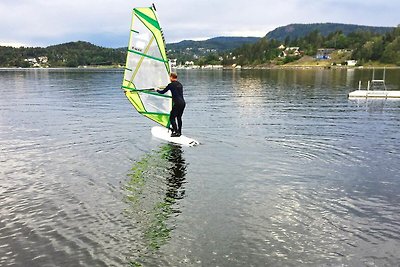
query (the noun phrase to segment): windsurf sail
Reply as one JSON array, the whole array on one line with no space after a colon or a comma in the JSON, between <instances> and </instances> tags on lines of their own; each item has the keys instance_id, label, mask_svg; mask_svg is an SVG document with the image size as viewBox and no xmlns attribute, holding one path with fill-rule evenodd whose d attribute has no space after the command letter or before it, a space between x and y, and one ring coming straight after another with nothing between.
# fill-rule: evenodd
<instances>
[{"instance_id":1,"label":"windsurf sail","mask_svg":"<svg viewBox=\"0 0 400 267\"><path fill-rule=\"evenodd\" d=\"M138 112L148 118L166 127L169 127L169 119L172 106L172 99L170 93L160 94L154 91L154 88L161 88L166 86L169 82L170 65L167 57L165 41L162 30L159 23L154 6L150 7L138 8L133 8L130 34L122 88L125 92L126 96Z\"/></svg>"}]
</instances>

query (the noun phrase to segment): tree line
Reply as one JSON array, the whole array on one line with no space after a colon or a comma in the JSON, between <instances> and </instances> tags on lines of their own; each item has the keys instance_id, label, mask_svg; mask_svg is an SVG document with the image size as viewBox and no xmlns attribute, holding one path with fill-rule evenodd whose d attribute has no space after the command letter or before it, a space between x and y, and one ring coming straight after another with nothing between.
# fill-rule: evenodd
<instances>
[{"instance_id":1,"label":"tree line","mask_svg":"<svg viewBox=\"0 0 400 267\"><path fill-rule=\"evenodd\" d=\"M341 31L336 31L324 37L317 29L303 37L291 39L289 36L283 42L265 37L253 44L246 44L228 53L223 53L222 56L224 65L236 64L241 65L256 65L274 63L282 51L279 47L283 44L286 47L299 47L302 52L302 55L315 56L318 49L322 48L339 49L346 49L351 51L351 59L357 60L359 65L362 65L369 62L376 62L400 66L400 25L398 27L384 34L374 33L370 31L357 31L346 35ZM213 62L218 55L207 55L205 59L200 59L207 62ZM293 58L287 58L283 63L298 59L302 56L296 56Z\"/></svg>"},{"instance_id":2,"label":"tree line","mask_svg":"<svg viewBox=\"0 0 400 267\"><path fill-rule=\"evenodd\" d=\"M368 62L378 62L386 64L392 64L400 66L400 26L384 34L379 34L368 31L357 31L346 35L341 31L337 31L324 36L317 30L313 31L306 36L292 39L287 36L283 44L287 47L299 47L304 55L315 56L318 49L322 48L341 49L346 49L351 51L351 59L357 60L360 66ZM274 39L269 40L265 37L256 43L245 45L224 56L224 64L257 65L270 63L279 56L282 51L278 48L282 43Z\"/></svg>"},{"instance_id":3,"label":"tree line","mask_svg":"<svg viewBox=\"0 0 400 267\"><path fill-rule=\"evenodd\" d=\"M253 43L248 43L232 50L217 50L192 59L198 65L219 64L228 66L233 64L242 65L285 64L298 59L304 55L315 56L319 48L344 49L351 51L350 58L358 61L359 66L369 62L376 62L400 66L400 26L382 34L369 31L357 31L347 34L340 31L336 31L324 36L317 29L302 37L291 38L288 36L283 42L265 37ZM0 67L32 67L32 62L27 59L45 57L45 61L39 62L40 67L67 67L112 65L117 66L124 66L126 58L126 48L105 48L86 42L78 41L44 48L38 47L23 47L17 48L0 46ZM288 47L299 47L303 54L279 59L279 55L282 51L281 45ZM173 57L178 59L178 63L191 59L188 55L181 53L173 53Z\"/></svg>"},{"instance_id":4,"label":"tree line","mask_svg":"<svg viewBox=\"0 0 400 267\"><path fill-rule=\"evenodd\" d=\"M73 42L51 46L45 48L37 47L23 47L17 48L0 46L0 67L31 67L33 62L28 59L37 59L40 57L46 57L46 61L38 62L43 67L69 67L88 66L111 65L119 65L124 64L126 56L126 49L120 49L106 48L94 45L88 42L79 41L77 42Z\"/></svg>"}]
</instances>

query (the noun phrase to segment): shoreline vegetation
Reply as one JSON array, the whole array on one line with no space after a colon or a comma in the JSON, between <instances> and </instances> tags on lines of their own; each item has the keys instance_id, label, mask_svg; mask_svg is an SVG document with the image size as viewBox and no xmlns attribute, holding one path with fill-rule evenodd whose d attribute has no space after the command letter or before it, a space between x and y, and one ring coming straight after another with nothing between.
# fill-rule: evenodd
<instances>
[{"instance_id":1,"label":"shoreline vegetation","mask_svg":"<svg viewBox=\"0 0 400 267\"><path fill-rule=\"evenodd\" d=\"M237 68L229 66L225 66L221 68L176 68L177 71L182 70L218 71L219 70L231 70L238 71L243 70L284 69L324 69L328 70L347 69L400 69L400 66L387 65L377 64L371 64L364 66L338 66L316 65L306 65L293 64L291 65L270 65L248 66L244 66L240 68ZM0 67L0 70L64 70L124 70L125 66L108 65L110 66L90 66L68 67L10 67Z\"/></svg>"},{"instance_id":2,"label":"shoreline vegetation","mask_svg":"<svg viewBox=\"0 0 400 267\"><path fill-rule=\"evenodd\" d=\"M328 69L337 68L400 68L400 25L384 33L377 33L370 31L358 31L345 34L340 30L334 31L325 36L316 29L303 36L292 39L288 35L284 40L270 39L266 36L251 43L245 37L246 43L239 45L240 38L231 39L227 37L220 40L218 44L204 41L200 42L193 41L185 45L167 44L168 55L172 67L179 69L261 69L284 68L324 68ZM83 41L79 41L45 47L18 47L0 46L0 67L31 68L31 67L44 68L50 67L63 68L123 68L125 64L127 48L106 48ZM237 43L238 48L232 48L232 42Z\"/></svg>"},{"instance_id":3,"label":"shoreline vegetation","mask_svg":"<svg viewBox=\"0 0 400 267\"><path fill-rule=\"evenodd\" d=\"M400 64L388 63L382 62L378 60L359 60L352 60L352 54L348 52L344 57L337 54L342 50L333 51L327 58L319 58L302 53L296 56L287 63L285 57L279 55L272 59L260 64L259 62L240 62L236 63L231 60L228 61L220 58L219 62L215 60L198 62L191 61L182 62L176 67L177 59L171 59L172 67L178 69L274 69L297 68L321 68L326 69L349 68L400 68ZM46 56L38 56L32 52L23 52L13 60L1 60L8 54L6 50L42 50L45 48L16 48L0 46L0 65L0 69L19 69L23 68L31 69L35 68L40 69L52 68L53 69L61 68L82 69L119 69L125 67L125 63L126 49L119 48L119 49L104 48L102 49L113 50L112 54L117 55L118 60L113 63L111 58L106 62L99 62L106 57L97 56L96 61L89 64L78 64L87 61L87 56L83 55L79 56L79 53L73 53L73 61L63 58L60 52L57 56L59 59L56 63L48 57L44 51L38 53ZM67 45L81 46L81 43L91 46L96 46L89 43L79 41L66 44ZM91 51L92 56L96 53ZM353 64L348 64L351 60ZM210 55L215 58L215 55ZM400 53L400 49L397 53Z\"/></svg>"}]
</instances>

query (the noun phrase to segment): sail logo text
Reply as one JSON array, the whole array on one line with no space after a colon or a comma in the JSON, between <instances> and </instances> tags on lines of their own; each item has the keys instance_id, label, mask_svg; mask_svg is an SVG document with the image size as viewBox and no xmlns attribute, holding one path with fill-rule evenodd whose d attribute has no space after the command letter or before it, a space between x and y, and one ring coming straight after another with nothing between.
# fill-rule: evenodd
<instances>
[{"instance_id":1,"label":"sail logo text","mask_svg":"<svg viewBox=\"0 0 400 267\"><path fill-rule=\"evenodd\" d=\"M143 52L143 49L142 49L132 46L132 50L134 50L138 52Z\"/></svg>"}]
</instances>

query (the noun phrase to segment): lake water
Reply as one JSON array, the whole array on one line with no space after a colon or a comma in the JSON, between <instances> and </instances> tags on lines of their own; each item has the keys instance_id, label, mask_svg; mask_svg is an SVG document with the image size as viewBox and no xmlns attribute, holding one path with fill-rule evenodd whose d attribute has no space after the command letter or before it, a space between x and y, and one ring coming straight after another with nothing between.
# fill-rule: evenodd
<instances>
[{"instance_id":1,"label":"lake water","mask_svg":"<svg viewBox=\"0 0 400 267\"><path fill-rule=\"evenodd\" d=\"M184 116L183 133L202 142L198 147L179 147L152 138L150 130L154 124L137 113L119 88L122 78L122 70L0 70L0 266L398 266L400 262L400 100L349 100L346 94L358 87L358 81L371 79L372 70L253 70L231 71L179 71L180 78L185 88L187 106ZM400 70L386 70L388 88L400 90Z\"/></svg>"}]
</instances>

